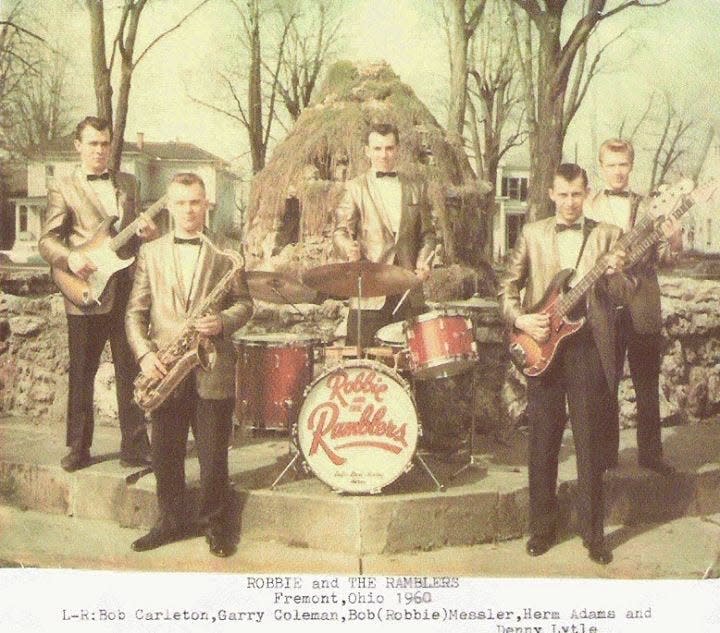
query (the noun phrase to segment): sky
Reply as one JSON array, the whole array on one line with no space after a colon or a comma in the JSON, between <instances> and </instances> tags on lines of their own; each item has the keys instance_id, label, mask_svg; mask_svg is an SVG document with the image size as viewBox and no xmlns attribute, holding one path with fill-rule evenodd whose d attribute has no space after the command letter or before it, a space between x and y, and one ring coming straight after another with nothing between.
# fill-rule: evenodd
<instances>
[{"instance_id":1,"label":"sky","mask_svg":"<svg viewBox=\"0 0 720 633\"><path fill-rule=\"evenodd\" d=\"M720 106L715 96L720 94L720 74L711 70L720 67L720 52L716 35L720 22L720 0L672 0L666 7L650 10L630 9L602 23L595 41L598 45L626 30L625 36L607 50L603 72L596 78L570 130L565 146L567 157L588 165L593 164L598 142L615 133L624 117L630 125L643 110L651 91L669 92L675 102L693 109L704 122L720 123ZM134 77L126 139L133 140L137 132L143 132L147 141L179 140L192 142L228 160L247 156L247 145L242 126L197 104L192 98L211 99L217 91L217 70L225 69L230 52L241 60L242 50L238 45L239 17L223 0L214 0L173 34L155 46L137 68ZM434 0L338 0L344 17L336 58L356 60L385 59L444 124L444 99L447 92L448 65L445 41ZM81 2L60 0L35 0L35 8L43 24L52 25L49 36L65 42L70 49L73 102L78 117L95 110L88 40L89 24ZM154 35L175 23L196 0L154 0L144 11L139 38L139 51ZM283 131L275 127L275 134L281 139ZM621 0L609 0L610 7Z\"/></svg>"}]
</instances>

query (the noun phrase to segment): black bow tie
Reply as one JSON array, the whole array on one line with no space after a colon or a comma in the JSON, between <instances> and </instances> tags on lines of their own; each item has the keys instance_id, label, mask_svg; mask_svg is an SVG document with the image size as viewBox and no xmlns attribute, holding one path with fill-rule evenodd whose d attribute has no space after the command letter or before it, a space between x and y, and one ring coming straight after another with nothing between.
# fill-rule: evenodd
<instances>
[{"instance_id":1,"label":"black bow tie","mask_svg":"<svg viewBox=\"0 0 720 633\"><path fill-rule=\"evenodd\" d=\"M88 181L105 180L109 180L110 176L109 172L104 172L104 173L97 175L99 174L87 174L87 177L86 175Z\"/></svg>"},{"instance_id":2,"label":"black bow tie","mask_svg":"<svg viewBox=\"0 0 720 633\"><path fill-rule=\"evenodd\" d=\"M387 177L393 178L397 176L397 172L395 171L384 172L382 171L377 171L375 175L376 175L376 178L380 178Z\"/></svg>"},{"instance_id":3,"label":"black bow tie","mask_svg":"<svg viewBox=\"0 0 720 633\"><path fill-rule=\"evenodd\" d=\"M626 190L618 191L606 189L604 192L606 196L626 197L630 197L632 195L631 192Z\"/></svg>"},{"instance_id":4,"label":"black bow tie","mask_svg":"<svg viewBox=\"0 0 720 633\"><path fill-rule=\"evenodd\" d=\"M174 243L177 244L202 245L201 244L202 241L200 237L184 239L184 238L174 237Z\"/></svg>"},{"instance_id":5,"label":"black bow tie","mask_svg":"<svg viewBox=\"0 0 720 633\"><path fill-rule=\"evenodd\" d=\"M576 223L569 225L558 223L555 226L556 232L559 233L566 230L582 230L582 223Z\"/></svg>"}]
</instances>

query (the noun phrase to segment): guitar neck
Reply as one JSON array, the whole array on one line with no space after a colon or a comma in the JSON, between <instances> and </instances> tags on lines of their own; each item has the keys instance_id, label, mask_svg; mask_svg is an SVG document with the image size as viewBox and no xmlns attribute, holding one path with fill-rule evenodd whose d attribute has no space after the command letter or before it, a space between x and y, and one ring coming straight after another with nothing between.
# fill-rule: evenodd
<instances>
[{"instance_id":1,"label":"guitar neck","mask_svg":"<svg viewBox=\"0 0 720 633\"><path fill-rule=\"evenodd\" d=\"M624 250L630 248L625 267L631 266L638 262L652 246L662 238L662 228L654 226L653 218L649 215L645 215L631 230L621 236L615 246L616 250L620 249ZM593 286L603 275L608 266L602 258L571 290L565 294L559 302L557 307L559 315L564 316L573 309ZM684 196L682 202L669 214L678 220L683 215L693 206L694 202L690 196Z\"/></svg>"},{"instance_id":2,"label":"guitar neck","mask_svg":"<svg viewBox=\"0 0 720 633\"><path fill-rule=\"evenodd\" d=\"M109 246L112 251L116 251L131 239L136 233L139 226L142 221L142 217L138 217L109 241ZM165 206L165 197L162 197L147 209L142 215L152 220Z\"/></svg>"}]
</instances>

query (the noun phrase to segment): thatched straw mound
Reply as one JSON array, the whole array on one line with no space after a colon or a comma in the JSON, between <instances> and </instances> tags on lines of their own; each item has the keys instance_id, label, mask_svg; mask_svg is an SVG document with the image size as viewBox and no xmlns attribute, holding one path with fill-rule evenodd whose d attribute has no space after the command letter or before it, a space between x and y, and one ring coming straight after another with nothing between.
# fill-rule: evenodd
<instances>
[{"instance_id":1,"label":"thatched straw mound","mask_svg":"<svg viewBox=\"0 0 720 633\"><path fill-rule=\"evenodd\" d=\"M278 229L288 195L296 195L300 204L300 243L311 237L329 239L332 226L332 213L342 194L345 180L365 171L370 166L364 155L364 134L370 122L388 122L397 125L401 136L399 170L427 181L438 225L438 237L442 239L450 232L460 235L455 253L446 253L447 258L473 263L480 255L482 239L481 212L486 185L476 180L465 155L446 141L444 132L427 108L384 62L367 65L339 62L332 66L314 104L304 111L287 137L278 145L266 166L255 178L251 192L246 237L246 250L251 260L267 259L267 236Z\"/></svg>"}]
</instances>

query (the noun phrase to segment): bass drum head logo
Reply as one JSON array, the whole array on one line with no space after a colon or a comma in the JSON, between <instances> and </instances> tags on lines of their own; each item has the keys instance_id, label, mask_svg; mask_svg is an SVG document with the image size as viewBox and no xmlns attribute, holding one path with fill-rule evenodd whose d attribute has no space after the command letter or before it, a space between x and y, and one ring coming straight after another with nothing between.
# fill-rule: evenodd
<instances>
[{"instance_id":1,"label":"bass drum head logo","mask_svg":"<svg viewBox=\"0 0 720 633\"><path fill-rule=\"evenodd\" d=\"M368 492L374 493L391 483L410 467L417 444L419 426L415 405L406 382L396 373L384 365L371 361L350 361L319 376L309 387L298 417L297 431L299 447L309 467L318 478L335 490L358 493Z\"/></svg>"}]
</instances>

